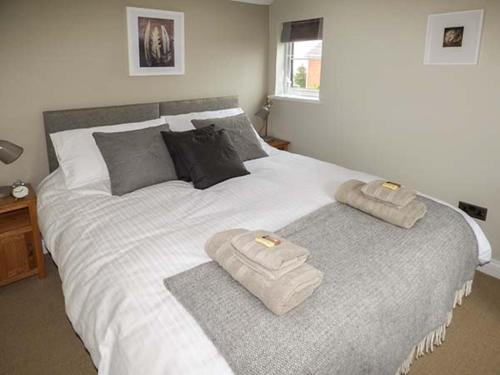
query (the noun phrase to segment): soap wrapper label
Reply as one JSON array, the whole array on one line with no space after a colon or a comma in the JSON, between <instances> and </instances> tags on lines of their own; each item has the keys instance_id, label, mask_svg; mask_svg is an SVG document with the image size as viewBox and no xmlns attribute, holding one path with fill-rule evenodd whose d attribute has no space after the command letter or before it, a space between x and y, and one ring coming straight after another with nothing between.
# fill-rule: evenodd
<instances>
[{"instance_id":1,"label":"soap wrapper label","mask_svg":"<svg viewBox=\"0 0 500 375\"><path fill-rule=\"evenodd\" d=\"M262 236L256 237L255 241L260 244L266 247L271 248L272 248L280 244L281 242L280 240L272 238L271 236L267 235L266 236Z\"/></svg>"}]
</instances>

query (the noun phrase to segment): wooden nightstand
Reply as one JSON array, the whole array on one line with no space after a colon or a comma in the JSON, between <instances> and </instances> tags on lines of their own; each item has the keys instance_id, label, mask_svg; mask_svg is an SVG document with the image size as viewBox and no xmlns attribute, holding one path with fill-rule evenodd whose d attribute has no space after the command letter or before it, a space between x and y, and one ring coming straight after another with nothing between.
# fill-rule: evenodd
<instances>
[{"instance_id":1,"label":"wooden nightstand","mask_svg":"<svg viewBox=\"0 0 500 375\"><path fill-rule=\"evenodd\" d=\"M4 198L0 198L0 286L37 274L39 278L45 277L45 267L41 244L41 239L37 219L36 195L32 187L28 185L30 192L28 196L22 199L17 199L10 197Z\"/></svg>"},{"instance_id":2,"label":"wooden nightstand","mask_svg":"<svg viewBox=\"0 0 500 375\"><path fill-rule=\"evenodd\" d=\"M264 138L264 141L270 145L271 146L276 148L280 150L287 151L290 144L290 142L285 140L280 139L271 137L267 137L269 138Z\"/></svg>"}]
</instances>

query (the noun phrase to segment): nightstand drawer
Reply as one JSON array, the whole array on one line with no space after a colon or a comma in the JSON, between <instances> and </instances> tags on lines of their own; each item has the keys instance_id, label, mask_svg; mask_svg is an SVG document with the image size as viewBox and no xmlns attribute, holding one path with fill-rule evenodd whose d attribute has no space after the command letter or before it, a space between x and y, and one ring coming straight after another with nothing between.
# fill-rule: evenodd
<instances>
[{"instance_id":1,"label":"nightstand drawer","mask_svg":"<svg viewBox=\"0 0 500 375\"><path fill-rule=\"evenodd\" d=\"M31 226L29 209L27 207L14 210L0 215L0 239L7 236L11 234L20 234L20 232L32 231Z\"/></svg>"},{"instance_id":2,"label":"nightstand drawer","mask_svg":"<svg viewBox=\"0 0 500 375\"><path fill-rule=\"evenodd\" d=\"M20 275L23 275L30 272L30 259L28 245L28 241L26 241L26 235L21 234L19 235L14 235L4 238L0 238L0 283L9 279L15 278Z\"/></svg>"},{"instance_id":3,"label":"nightstand drawer","mask_svg":"<svg viewBox=\"0 0 500 375\"><path fill-rule=\"evenodd\" d=\"M29 189L29 194L25 198L17 199L10 197L0 198L0 286L6 285L13 282L29 277L36 274L41 278L45 276L44 258L42 253L40 233L38 227L36 197L35 191L28 185Z\"/></svg>"},{"instance_id":4,"label":"nightstand drawer","mask_svg":"<svg viewBox=\"0 0 500 375\"><path fill-rule=\"evenodd\" d=\"M290 142L288 141L272 137L267 137L263 140L271 146L280 150L287 151L290 144Z\"/></svg>"}]
</instances>

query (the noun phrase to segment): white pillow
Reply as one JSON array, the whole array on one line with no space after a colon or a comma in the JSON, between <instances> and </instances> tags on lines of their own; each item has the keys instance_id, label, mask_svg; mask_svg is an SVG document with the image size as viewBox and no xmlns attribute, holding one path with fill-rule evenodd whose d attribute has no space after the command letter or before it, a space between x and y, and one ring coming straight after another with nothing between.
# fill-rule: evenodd
<instances>
[{"instance_id":1,"label":"white pillow","mask_svg":"<svg viewBox=\"0 0 500 375\"><path fill-rule=\"evenodd\" d=\"M187 131L195 129L195 128L191 122L191 120L196 119L204 119L221 118L233 116L238 115L245 112L240 108L233 108L229 109L213 111L195 112L184 114L176 115L172 115L162 116L162 118L170 127L171 131L178 132Z\"/></svg>"},{"instance_id":2,"label":"white pillow","mask_svg":"<svg viewBox=\"0 0 500 375\"><path fill-rule=\"evenodd\" d=\"M92 135L95 132L104 132L108 133L135 130L165 124L162 118L141 122L81 129L70 130L54 133L50 135L56 154L59 163L64 175L67 188L72 189L78 188L91 183L102 181L109 180L109 175L107 167L100 151Z\"/></svg>"}]
</instances>

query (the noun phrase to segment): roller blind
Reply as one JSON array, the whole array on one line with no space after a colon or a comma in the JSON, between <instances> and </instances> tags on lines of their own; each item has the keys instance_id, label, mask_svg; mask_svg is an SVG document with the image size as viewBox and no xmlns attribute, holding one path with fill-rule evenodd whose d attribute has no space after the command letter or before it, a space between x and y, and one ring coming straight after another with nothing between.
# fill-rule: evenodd
<instances>
[{"instance_id":1,"label":"roller blind","mask_svg":"<svg viewBox=\"0 0 500 375\"><path fill-rule=\"evenodd\" d=\"M283 27L281 37L281 42L285 43L303 41L322 40L322 34L323 18L315 18L317 19L312 19L297 21L287 22L283 23Z\"/></svg>"}]
</instances>

